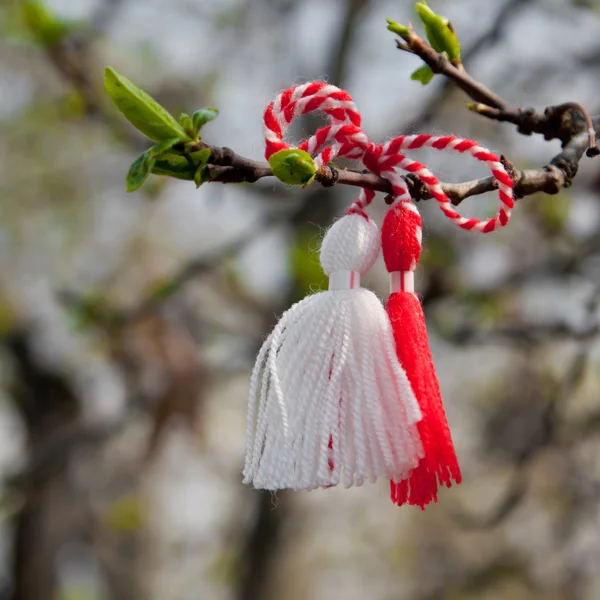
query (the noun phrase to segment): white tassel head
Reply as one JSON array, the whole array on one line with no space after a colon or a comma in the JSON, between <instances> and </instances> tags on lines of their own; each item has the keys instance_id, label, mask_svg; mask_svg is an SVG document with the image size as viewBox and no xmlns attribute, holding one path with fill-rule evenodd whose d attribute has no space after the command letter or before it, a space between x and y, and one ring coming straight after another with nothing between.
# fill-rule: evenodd
<instances>
[{"instance_id":1,"label":"white tassel head","mask_svg":"<svg viewBox=\"0 0 600 600\"><path fill-rule=\"evenodd\" d=\"M374 222L360 214L354 213L345 216L334 224L327 232L322 243L320 253L320 261L325 274L329 276L336 271L356 271L362 274L368 270L377 259L380 249L380 237L378 229Z\"/></svg>"},{"instance_id":2,"label":"white tassel head","mask_svg":"<svg viewBox=\"0 0 600 600\"><path fill-rule=\"evenodd\" d=\"M330 290L309 296L286 311L260 350L251 379L247 424L247 444L244 481L260 489L308 489L333 486L341 482L347 487L375 480L380 476L397 479L415 467L422 453L416 425L421 415L409 382L397 359L391 325L380 301L373 293L359 287L353 274L361 275L375 262L379 251L380 241L377 226L361 212L347 215L335 223L323 238L320 263L330 278ZM346 284L339 274L350 274Z\"/></svg>"}]
</instances>

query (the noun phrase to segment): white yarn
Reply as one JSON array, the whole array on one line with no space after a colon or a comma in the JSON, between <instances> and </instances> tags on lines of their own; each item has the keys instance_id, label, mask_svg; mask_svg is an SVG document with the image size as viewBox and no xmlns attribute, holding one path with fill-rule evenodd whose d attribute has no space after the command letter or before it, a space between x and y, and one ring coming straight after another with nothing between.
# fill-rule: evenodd
<instances>
[{"instance_id":1,"label":"white yarn","mask_svg":"<svg viewBox=\"0 0 600 600\"><path fill-rule=\"evenodd\" d=\"M379 299L370 291L363 289L325 291L309 296L286 311L260 350L251 378L247 424L247 444L244 481L260 489L309 489L341 483L346 487L361 485L366 480L373 482L380 476L398 479L414 468L423 454L416 426L422 415L407 378L397 359L391 325ZM327 274L342 270L364 272L373 264L379 251L379 234L375 225L360 215L348 215L339 220L328 232L322 244L321 261Z\"/></svg>"},{"instance_id":2,"label":"white yarn","mask_svg":"<svg viewBox=\"0 0 600 600\"><path fill-rule=\"evenodd\" d=\"M336 222L327 232L322 242L320 253L321 264L326 275L330 276L333 272L343 270L365 272L373 265L380 251L380 239L378 229L374 222L358 214L351 214L345 216Z\"/></svg>"}]
</instances>

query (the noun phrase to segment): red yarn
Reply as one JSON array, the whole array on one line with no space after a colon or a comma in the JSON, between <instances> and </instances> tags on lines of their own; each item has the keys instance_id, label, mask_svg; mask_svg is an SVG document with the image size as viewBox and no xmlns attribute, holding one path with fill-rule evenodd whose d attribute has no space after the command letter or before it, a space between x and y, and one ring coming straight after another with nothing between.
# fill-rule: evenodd
<instances>
[{"instance_id":1,"label":"red yarn","mask_svg":"<svg viewBox=\"0 0 600 600\"><path fill-rule=\"evenodd\" d=\"M431 502L437 502L438 484L450 487L452 480L460 484L461 474L448 425L426 332L425 320L420 301L413 292L398 291L390 295L386 307L392 326L399 360L405 370L421 409L423 419L417 424L424 450L424 457L406 479L398 483L390 482L392 501L398 505L409 504L424 507ZM414 271L421 251L421 219L414 205L406 201L397 204L386 214L382 226L382 252L388 271Z\"/></svg>"}]
</instances>

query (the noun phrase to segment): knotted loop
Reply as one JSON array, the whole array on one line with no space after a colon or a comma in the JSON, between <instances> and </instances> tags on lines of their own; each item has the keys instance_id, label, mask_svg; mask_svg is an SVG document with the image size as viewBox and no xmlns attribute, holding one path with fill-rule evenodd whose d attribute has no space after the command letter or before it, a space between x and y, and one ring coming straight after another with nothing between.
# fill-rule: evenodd
<instances>
[{"instance_id":1,"label":"knotted loop","mask_svg":"<svg viewBox=\"0 0 600 600\"><path fill-rule=\"evenodd\" d=\"M331 121L329 125L319 129L316 133L299 145L298 149L306 152L312 156L317 166L325 165L338 157L362 161L366 153L377 147L370 140L360 127L361 117L349 94L343 90L323 82L315 82L293 87L279 94L276 99L267 106L264 115L265 156L268 160L275 152L291 149L284 139L284 135L295 116L319 110L327 114ZM358 197L346 214L358 214L369 220L364 210L376 195L372 190L362 190Z\"/></svg>"},{"instance_id":2,"label":"knotted loop","mask_svg":"<svg viewBox=\"0 0 600 600\"><path fill-rule=\"evenodd\" d=\"M361 128L355 125L341 124L336 125L330 125L320 129L310 138L300 145L299 149L304 150L313 156L316 156L315 162L318 164L326 164L336 157L344 157L350 159L356 159L360 160L371 143L366 135ZM327 146L328 142L332 145Z\"/></svg>"},{"instance_id":3,"label":"knotted loop","mask_svg":"<svg viewBox=\"0 0 600 600\"><path fill-rule=\"evenodd\" d=\"M417 176L423 182L446 216L454 223L463 229L476 231L482 233L488 233L507 224L514 206L513 183L511 178L497 156L474 141L458 138L454 136L435 136L421 134L409 136L400 136L383 144L377 158L379 174L391 180L394 194L400 200L410 197L405 182L395 174L395 168L399 167ZM489 167L497 184L500 203L499 211L495 217L484 220L464 217L454 210L449 199L443 190L438 180L428 168L420 162L409 159L399 151L423 148L425 147L440 150L452 150L462 153L466 152Z\"/></svg>"},{"instance_id":4,"label":"knotted loop","mask_svg":"<svg viewBox=\"0 0 600 600\"><path fill-rule=\"evenodd\" d=\"M373 144L361 128L361 117L350 95L345 91L324 82L312 82L287 89L267 106L264 115L265 156L268 160L274 152L291 149L283 138L294 117L300 115L319 110L327 114L331 122L297 147L313 156L316 167L328 164L337 157L359 160L370 172L389 179L395 202L412 201L405 179L395 171L399 168L417 176L422 181L447 217L462 229L488 233L507 224L514 206L513 183L511 178L497 156L473 141L450 136L435 136L423 134L397 137L380 145ZM463 217L455 210L436 177L424 164L407 158L401 151L425 147L468 153L489 167L498 187L500 207L496 216L486 220ZM370 190L362 189L357 199L347 212L368 218L364 211L376 194Z\"/></svg>"},{"instance_id":5,"label":"knotted loop","mask_svg":"<svg viewBox=\"0 0 600 600\"><path fill-rule=\"evenodd\" d=\"M319 110L327 114L331 121L331 125L350 125L356 127L360 132L361 117L350 95L345 91L324 82L310 82L305 84L289 88L277 96L275 100L266 107L264 114L265 157L267 161L273 153L291 148L284 140L284 136L294 117ZM317 145L323 146L326 140L321 136Z\"/></svg>"}]
</instances>

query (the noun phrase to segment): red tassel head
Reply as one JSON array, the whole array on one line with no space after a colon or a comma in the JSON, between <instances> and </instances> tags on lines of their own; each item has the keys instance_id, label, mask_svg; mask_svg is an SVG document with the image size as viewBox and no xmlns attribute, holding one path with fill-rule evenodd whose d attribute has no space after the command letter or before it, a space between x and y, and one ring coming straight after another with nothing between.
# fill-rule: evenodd
<instances>
[{"instance_id":1,"label":"red tassel head","mask_svg":"<svg viewBox=\"0 0 600 600\"><path fill-rule=\"evenodd\" d=\"M382 253L388 272L401 271L414 271L420 257L422 237L422 223L420 215L412 202L404 201L397 204L386 214L382 227Z\"/></svg>"},{"instance_id":2,"label":"red tassel head","mask_svg":"<svg viewBox=\"0 0 600 600\"><path fill-rule=\"evenodd\" d=\"M421 251L421 220L416 208L410 201L402 201L387 212L382 227L382 250L386 266L392 277L391 293L386 306L392 327L398 358L407 375L424 417L417 425L423 446L424 456L406 478L398 481L391 481L391 498L398 506L406 503L422 507L432 502L437 502L438 484L450 487L452 480L459 483L461 476L444 409L427 337L424 315L418 298L412 291L412 272L415 268Z\"/></svg>"}]
</instances>

